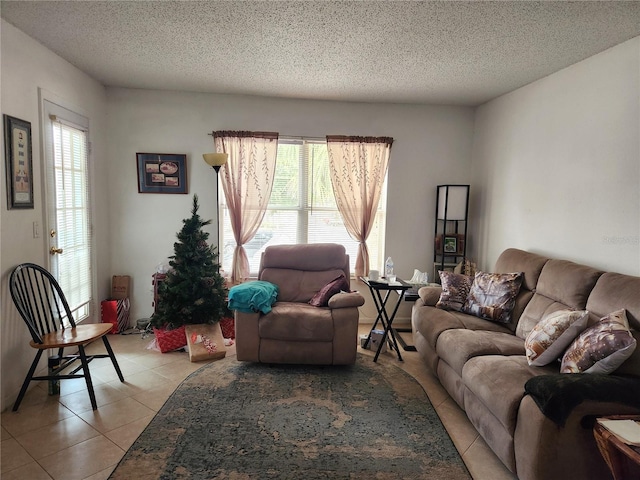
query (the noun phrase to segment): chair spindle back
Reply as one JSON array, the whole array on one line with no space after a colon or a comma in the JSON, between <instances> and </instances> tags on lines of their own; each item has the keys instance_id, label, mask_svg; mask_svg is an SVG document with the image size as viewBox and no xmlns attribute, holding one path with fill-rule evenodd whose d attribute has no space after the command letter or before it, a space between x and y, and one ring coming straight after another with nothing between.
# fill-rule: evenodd
<instances>
[{"instance_id":1,"label":"chair spindle back","mask_svg":"<svg viewBox=\"0 0 640 480\"><path fill-rule=\"evenodd\" d=\"M9 283L10 293L18 311L28 327L34 342L42 344L42 336L48 333L76 326L70 308L62 290L55 278L45 269L33 263L23 263L15 268L11 274Z\"/></svg>"}]
</instances>

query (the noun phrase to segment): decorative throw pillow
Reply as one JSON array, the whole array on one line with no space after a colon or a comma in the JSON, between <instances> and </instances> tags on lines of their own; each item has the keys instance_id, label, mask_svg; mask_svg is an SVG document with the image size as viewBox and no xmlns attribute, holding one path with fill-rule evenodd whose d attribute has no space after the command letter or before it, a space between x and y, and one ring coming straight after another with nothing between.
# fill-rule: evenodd
<instances>
[{"instance_id":1,"label":"decorative throw pillow","mask_svg":"<svg viewBox=\"0 0 640 480\"><path fill-rule=\"evenodd\" d=\"M581 333L568 348L563 357L561 367L561 373L600 373L607 374L616 370L625 360L631 356L636 347L636 341L629 330L629 326L625 309L613 312L604 317L598 322Z\"/></svg>"},{"instance_id":2,"label":"decorative throw pillow","mask_svg":"<svg viewBox=\"0 0 640 480\"><path fill-rule=\"evenodd\" d=\"M334 295L342 291L350 292L350 285L344 274L341 274L340 276L330 282L314 295L314 296L308 303L313 306L320 307L326 307L330 298Z\"/></svg>"},{"instance_id":3,"label":"decorative throw pillow","mask_svg":"<svg viewBox=\"0 0 640 480\"><path fill-rule=\"evenodd\" d=\"M521 286L523 277L522 272L514 273L498 274L494 273L476 272L473 283L463 309L464 312L489 320L501 323L509 323L511 320L511 314L515 304L515 300Z\"/></svg>"},{"instance_id":4,"label":"decorative throw pillow","mask_svg":"<svg viewBox=\"0 0 640 480\"><path fill-rule=\"evenodd\" d=\"M536 366L541 366L546 365L560 358L567 347L586 327L589 317L587 310L576 311L570 310L561 310L552 313L546 316L535 325L525 340L525 344L526 354L529 365Z\"/></svg>"},{"instance_id":5,"label":"decorative throw pillow","mask_svg":"<svg viewBox=\"0 0 640 480\"><path fill-rule=\"evenodd\" d=\"M469 276L446 271L439 271L442 289L439 299L435 306L442 309L448 310L461 311L466 301L474 278Z\"/></svg>"}]
</instances>

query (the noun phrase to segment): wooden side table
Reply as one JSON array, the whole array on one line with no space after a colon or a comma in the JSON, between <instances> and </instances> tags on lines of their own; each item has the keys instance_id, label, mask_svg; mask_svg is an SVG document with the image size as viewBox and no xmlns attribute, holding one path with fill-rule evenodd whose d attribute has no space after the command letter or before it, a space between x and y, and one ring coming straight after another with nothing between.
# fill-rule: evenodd
<instances>
[{"instance_id":1,"label":"wooden side table","mask_svg":"<svg viewBox=\"0 0 640 480\"><path fill-rule=\"evenodd\" d=\"M597 445L615 480L628 480L640 478L640 448L626 444L597 421L594 426L594 435ZM616 415L603 417L607 419L628 419L640 421L640 415Z\"/></svg>"}]
</instances>

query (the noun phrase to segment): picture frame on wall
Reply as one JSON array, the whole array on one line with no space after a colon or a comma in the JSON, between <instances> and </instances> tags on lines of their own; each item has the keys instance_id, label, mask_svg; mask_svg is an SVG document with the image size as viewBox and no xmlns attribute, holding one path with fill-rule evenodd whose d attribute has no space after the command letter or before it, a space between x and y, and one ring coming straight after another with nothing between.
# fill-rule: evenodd
<instances>
[{"instance_id":1,"label":"picture frame on wall","mask_svg":"<svg viewBox=\"0 0 640 480\"><path fill-rule=\"evenodd\" d=\"M138 189L139 193L188 194L187 179L187 169L186 154L136 153L138 181Z\"/></svg>"},{"instance_id":2,"label":"picture frame on wall","mask_svg":"<svg viewBox=\"0 0 640 480\"><path fill-rule=\"evenodd\" d=\"M457 238L452 236L445 236L444 239L444 252L447 253L457 253Z\"/></svg>"},{"instance_id":3,"label":"picture frame on wall","mask_svg":"<svg viewBox=\"0 0 640 480\"><path fill-rule=\"evenodd\" d=\"M7 209L34 209L34 204L31 123L5 114L3 116L6 172L7 186Z\"/></svg>"}]
</instances>

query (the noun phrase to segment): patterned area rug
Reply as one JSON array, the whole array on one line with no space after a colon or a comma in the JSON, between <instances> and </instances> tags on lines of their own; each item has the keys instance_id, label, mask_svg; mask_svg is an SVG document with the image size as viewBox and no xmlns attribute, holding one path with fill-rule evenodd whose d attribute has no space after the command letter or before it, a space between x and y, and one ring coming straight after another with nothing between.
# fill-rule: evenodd
<instances>
[{"instance_id":1,"label":"patterned area rug","mask_svg":"<svg viewBox=\"0 0 640 480\"><path fill-rule=\"evenodd\" d=\"M468 472L421 386L409 375L396 366L373 363L371 358L359 354L355 365L346 367L282 366L241 363L232 358L208 364L190 375L177 389L125 455L110 479L343 479L354 478L377 479L471 479Z\"/></svg>"}]
</instances>

